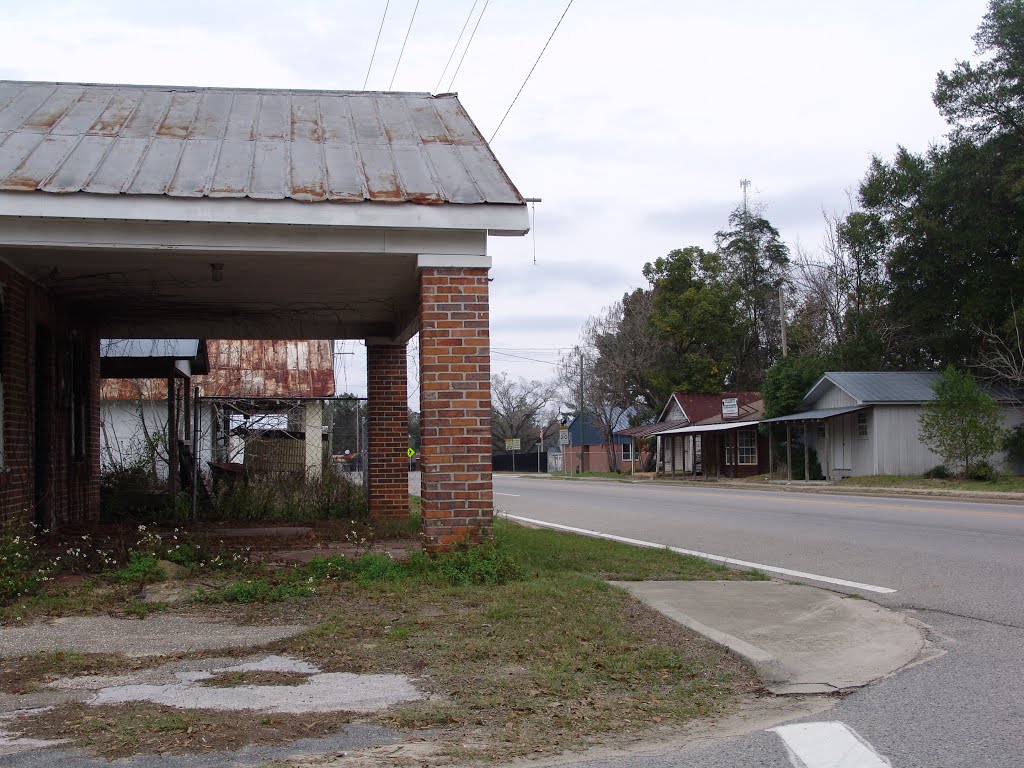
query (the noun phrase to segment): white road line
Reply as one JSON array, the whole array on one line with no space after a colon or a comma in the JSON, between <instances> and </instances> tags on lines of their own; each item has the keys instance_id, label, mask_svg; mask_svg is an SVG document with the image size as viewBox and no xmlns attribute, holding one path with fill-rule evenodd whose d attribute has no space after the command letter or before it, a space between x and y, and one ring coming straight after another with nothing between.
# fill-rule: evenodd
<instances>
[{"instance_id":1,"label":"white road line","mask_svg":"<svg viewBox=\"0 0 1024 768\"><path fill-rule=\"evenodd\" d=\"M799 571L786 568L746 561L714 554L691 550L579 528L498 512L501 517L530 524L602 539L615 541L640 547L666 549L679 554L689 555L716 562L764 571L790 577L809 580L883 594L892 594L898 590Z\"/></svg>"},{"instance_id":2,"label":"white road line","mask_svg":"<svg viewBox=\"0 0 1024 768\"><path fill-rule=\"evenodd\" d=\"M521 495L517 494L514 494L498 492L494 492L494 495L501 496L519 497Z\"/></svg>"},{"instance_id":3,"label":"white road line","mask_svg":"<svg viewBox=\"0 0 1024 768\"><path fill-rule=\"evenodd\" d=\"M890 761L876 752L871 745L852 729L840 722L831 721L794 724L768 729L778 734L785 744L791 763L798 768L891 768Z\"/></svg>"}]
</instances>

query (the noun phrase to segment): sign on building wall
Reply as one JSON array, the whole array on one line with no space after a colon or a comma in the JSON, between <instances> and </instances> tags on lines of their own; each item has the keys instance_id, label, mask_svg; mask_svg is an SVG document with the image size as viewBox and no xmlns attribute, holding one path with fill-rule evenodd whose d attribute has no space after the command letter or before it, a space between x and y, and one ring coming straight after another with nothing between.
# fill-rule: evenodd
<instances>
[{"instance_id":1,"label":"sign on building wall","mask_svg":"<svg viewBox=\"0 0 1024 768\"><path fill-rule=\"evenodd\" d=\"M739 414L738 403L738 398L722 398L722 418L737 418Z\"/></svg>"}]
</instances>

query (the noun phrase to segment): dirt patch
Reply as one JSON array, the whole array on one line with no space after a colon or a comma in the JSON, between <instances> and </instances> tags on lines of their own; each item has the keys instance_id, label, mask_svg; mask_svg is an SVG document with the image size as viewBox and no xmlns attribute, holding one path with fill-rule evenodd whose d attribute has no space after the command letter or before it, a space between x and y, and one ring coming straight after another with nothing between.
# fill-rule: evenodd
<instances>
[{"instance_id":1,"label":"dirt patch","mask_svg":"<svg viewBox=\"0 0 1024 768\"><path fill-rule=\"evenodd\" d=\"M295 686L302 685L307 682L311 675L307 673L268 671L233 671L219 673L210 678L196 681L197 685L212 687L225 688L248 686Z\"/></svg>"},{"instance_id":2,"label":"dirt patch","mask_svg":"<svg viewBox=\"0 0 1024 768\"><path fill-rule=\"evenodd\" d=\"M115 654L98 654L58 651L50 653L38 653L0 658L0 691L15 694L30 693L62 677L74 677L88 675L109 675L141 670L167 662L162 658L129 658Z\"/></svg>"},{"instance_id":3,"label":"dirt patch","mask_svg":"<svg viewBox=\"0 0 1024 768\"><path fill-rule=\"evenodd\" d=\"M75 746L110 759L141 754L189 754L237 750L252 744L273 745L338 733L353 719L349 713L312 713L299 715L183 710L152 704L134 703L115 706L92 707L78 704L61 707L9 723L8 731L20 737L46 740L67 739Z\"/></svg>"}]
</instances>

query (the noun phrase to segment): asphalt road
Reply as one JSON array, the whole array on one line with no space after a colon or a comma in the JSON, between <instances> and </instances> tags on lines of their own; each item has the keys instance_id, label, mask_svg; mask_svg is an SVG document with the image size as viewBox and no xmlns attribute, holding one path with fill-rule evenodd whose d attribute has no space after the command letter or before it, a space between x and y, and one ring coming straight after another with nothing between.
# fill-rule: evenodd
<instances>
[{"instance_id":1,"label":"asphalt road","mask_svg":"<svg viewBox=\"0 0 1024 768\"><path fill-rule=\"evenodd\" d=\"M840 722L854 730L897 768L1014 767L1024 764L1024 506L933 499L822 495L788 492L575 481L495 475L495 507L511 514L897 590L885 595L800 578L804 583L863 594L865 598L901 611L933 628L930 638L947 653L845 697L834 709L816 719ZM644 759L644 766L787 766L791 764L779 735L763 731L714 744ZM628 760L580 762L579 766L609 768L633 764Z\"/></svg>"}]
</instances>

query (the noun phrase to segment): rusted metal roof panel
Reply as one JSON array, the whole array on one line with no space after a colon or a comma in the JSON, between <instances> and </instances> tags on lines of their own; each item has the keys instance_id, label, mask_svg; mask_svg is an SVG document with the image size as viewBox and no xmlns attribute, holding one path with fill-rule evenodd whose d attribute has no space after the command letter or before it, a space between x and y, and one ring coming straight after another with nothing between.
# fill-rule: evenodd
<instances>
[{"instance_id":1,"label":"rusted metal roof panel","mask_svg":"<svg viewBox=\"0 0 1024 768\"><path fill-rule=\"evenodd\" d=\"M199 384L203 396L268 398L309 397L330 397L334 395L333 355L330 340L208 340L207 344L210 372L207 376L193 376L192 383Z\"/></svg>"},{"instance_id":2,"label":"rusted metal roof panel","mask_svg":"<svg viewBox=\"0 0 1024 768\"><path fill-rule=\"evenodd\" d=\"M0 81L0 190L161 195L172 197L221 197L356 202L363 201L472 204L489 203L523 205L524 201L455 96L406 93L214 89Z\"/></svg>"}]
</instances>

